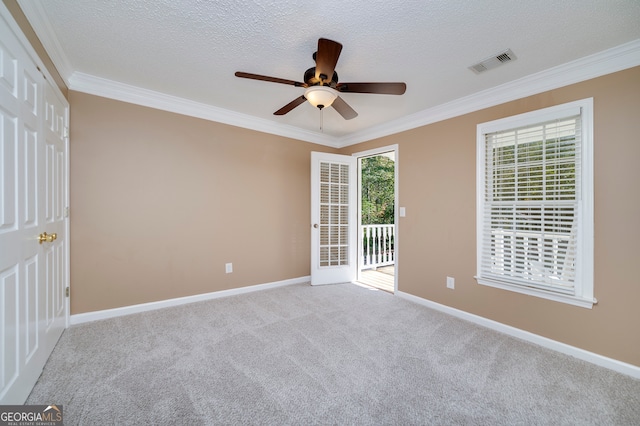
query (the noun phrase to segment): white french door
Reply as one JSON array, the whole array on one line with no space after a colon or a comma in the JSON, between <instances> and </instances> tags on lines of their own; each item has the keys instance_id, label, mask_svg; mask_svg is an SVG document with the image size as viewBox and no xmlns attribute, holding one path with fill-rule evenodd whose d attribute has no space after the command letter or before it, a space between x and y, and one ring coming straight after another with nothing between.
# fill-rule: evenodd
<instances>
[{"instance_id":1,"label":"white french door","mask_svg":"<svg viewBox=\"0 0 640 426\"><path fill-rule=\"evenodd\" d=\"M67 202L67 138L68 104L56 88L47 81L34 63L10 25L8 12L3 7L0 22L0 165L2 174L0 184L0 404L23 404L38 378L44 365L66 325L68 307L65 291L67 280L67 221L65 217Z\"/></svg>"},{"instance_id":2,"label":"white french door","mask_svg":"<svg viewBox=\"0 0 640 426\"><path fill-rule=\"evenodd\" d=\"M317 152L311 152L311 281L312 285L352 282L356 279L358 261L357 256L357 161L355 157Z\"/></svg>"}]
</instances>

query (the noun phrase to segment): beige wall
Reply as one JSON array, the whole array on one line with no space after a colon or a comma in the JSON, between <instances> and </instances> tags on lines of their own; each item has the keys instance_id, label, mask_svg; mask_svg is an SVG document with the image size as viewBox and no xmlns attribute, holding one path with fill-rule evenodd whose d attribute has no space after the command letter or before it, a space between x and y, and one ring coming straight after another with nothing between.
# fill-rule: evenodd
<instances>
[{"instance_id":1,"label":"beige wall","mask_svg":"<svg viewBox=\"0 0 640 426\"><path fill-rule=\"evenodd\" d=\"M321 146L71 91L70 161L71 227L71 313L75 314L308 276L310 269L310 154L311 150L336 151ZM233 262L234 273L225 274L225 262Z\"/></svg>"},{"instance_id":2,"label":"beige wall","mask_svg":"<svg viewBox=\"0 0 640 426\"><path fill-rule=\"evenodd\" d=\"M400 290L640 367L640 308L640 280L635 268L640 260L640 189L640 168L635 164L640 156L640 71L639 67L340 150L343 154L399 143L400 205L407 208L407 216L400 221L398 274ZM310 150L334 151L325 147L92 96L71 91L71 254L72 314L130 305L299 277L310 274L309 199ZM479 285L475 281L475 131L478 123L588 97L595 99L595 294L599 302L590 310ZM456 277L456 290L445 289L445 276ZM225 262L234 262L234 274L224 274Z\"/></svg>"},{"instance_id":3,"label":"beige wall","mask_svg":"<svg viewBox=\"0 0 640 426\"><path fill-rule=\"evenodd\" d=\"M399 290L622 361L640 366L640 272L640 168L637 163L640 153L640 67L566 87L341 150L346 154L392 144L399 144L399 186L400 206L406 207L407 216L399 221ZM595 241L595 293L598 303L591 310L479 285L474 279L476 264L476 193L476 125L483 122L588 97L594 97ZM445 285L446 276L456 277L456 290L448 290Z\"/></svg>"}]
</instances>

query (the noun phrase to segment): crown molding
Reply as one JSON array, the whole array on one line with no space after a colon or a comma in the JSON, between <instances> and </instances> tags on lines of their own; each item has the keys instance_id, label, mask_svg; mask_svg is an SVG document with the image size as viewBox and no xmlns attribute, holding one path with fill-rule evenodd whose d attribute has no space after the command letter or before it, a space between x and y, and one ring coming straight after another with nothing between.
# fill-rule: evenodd
<instances>
[{"instance_id":1,"label":"crown molding","mask_svg":"<svg viewBox=\"0 0 640 426\"><path fill-rule=\"evenodd\" d=\"M150 90L78 72L74 72L69 80L69 88L72 90L103 97L180 114L222 123L248 129L337 148L337 142L336 138L291 126L282 124L229 110Z\"/></svg>"},{"instance_id":2,"label":"crown molding","mask_svg":"<svg viewBox=\"0 0 640 426\"><path fill-rule=\"evenodd\" d=\"M536 94L555 89L640 65L640 39L549 69L424 110L399 119L341 137L334 137L232 111L145 89L77 72L69 78L69 89L186 115L267 133L337 148L344 147L409 130Z\"/></svg>"},{"instance_id":3,"label":"crown molding","mask_svg":"<svg viewBox=\"0 0 640 426\"><path fill-rule=\"evenodd\" d=\"M347 135L338 139L338 147L344 147L416 128L511 101L580 82L640 65L640 39L564 64L452 101L410 115L399 119Z\"/></svg>"},{"instance_id":4,"label":"crown molding","mask_svg":"<svg viewBox=\"0 0 640 426\"><path fill-rule=\"evenodd\" d=\"M209 105L74 71L72 66L48 21L40 3L27 0L17 0L68 87L73 90L218 122L235 126L333 147L340 148L398 133L533 95L640 65L640 39L564 64L409 115L401 118L340 137L334 137Z\"/></svg>"},{"instance_id":5,"label":"crown molding","mask_svg":"<svg viewBox=\"0 0 640 426\"><path fill-rule=\"evenodd\" d=\"M48 20L45 12L40 2L29 0L17 0L18 4L27 18L33 29L39 39L64 82L69 88L69 79L73 72L73 67L71 63L64 52L64 50Z\"/></svg>"}]
</instances>

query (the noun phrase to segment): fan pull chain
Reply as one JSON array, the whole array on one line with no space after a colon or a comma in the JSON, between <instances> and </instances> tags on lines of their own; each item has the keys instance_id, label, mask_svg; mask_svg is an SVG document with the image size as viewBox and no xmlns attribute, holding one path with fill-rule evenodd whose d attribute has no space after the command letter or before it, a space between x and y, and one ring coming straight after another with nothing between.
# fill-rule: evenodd
<instances>
[{"instance_id":1,"label":"fan pull chain","mask_svg":"<svg viewBox=\"0 0 640 426\"><path fill-rule=\"evenodd\" d=\"M323 109L320 109L320 131L323 132Z\"/></svg>"}]
</instances>

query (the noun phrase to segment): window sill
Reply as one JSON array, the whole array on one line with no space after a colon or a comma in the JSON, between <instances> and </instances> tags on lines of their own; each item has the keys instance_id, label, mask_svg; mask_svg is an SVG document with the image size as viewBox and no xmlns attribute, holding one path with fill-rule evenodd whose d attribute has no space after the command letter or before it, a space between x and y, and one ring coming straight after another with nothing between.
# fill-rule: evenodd
<instances>
[{"instance_id":1,"label":"window sill","mask_svg":"<svg viewBox=\"0 0 640 426\"><path fill-rule=\"evenodd\" d=\"M512 284L476 277L475 278L478 284L511 291L519 293L573 305L585 308L592 309L593 305L598 303L596 299L588 299L556 293L539 289Z\"/></svg>"}]
</instances>

